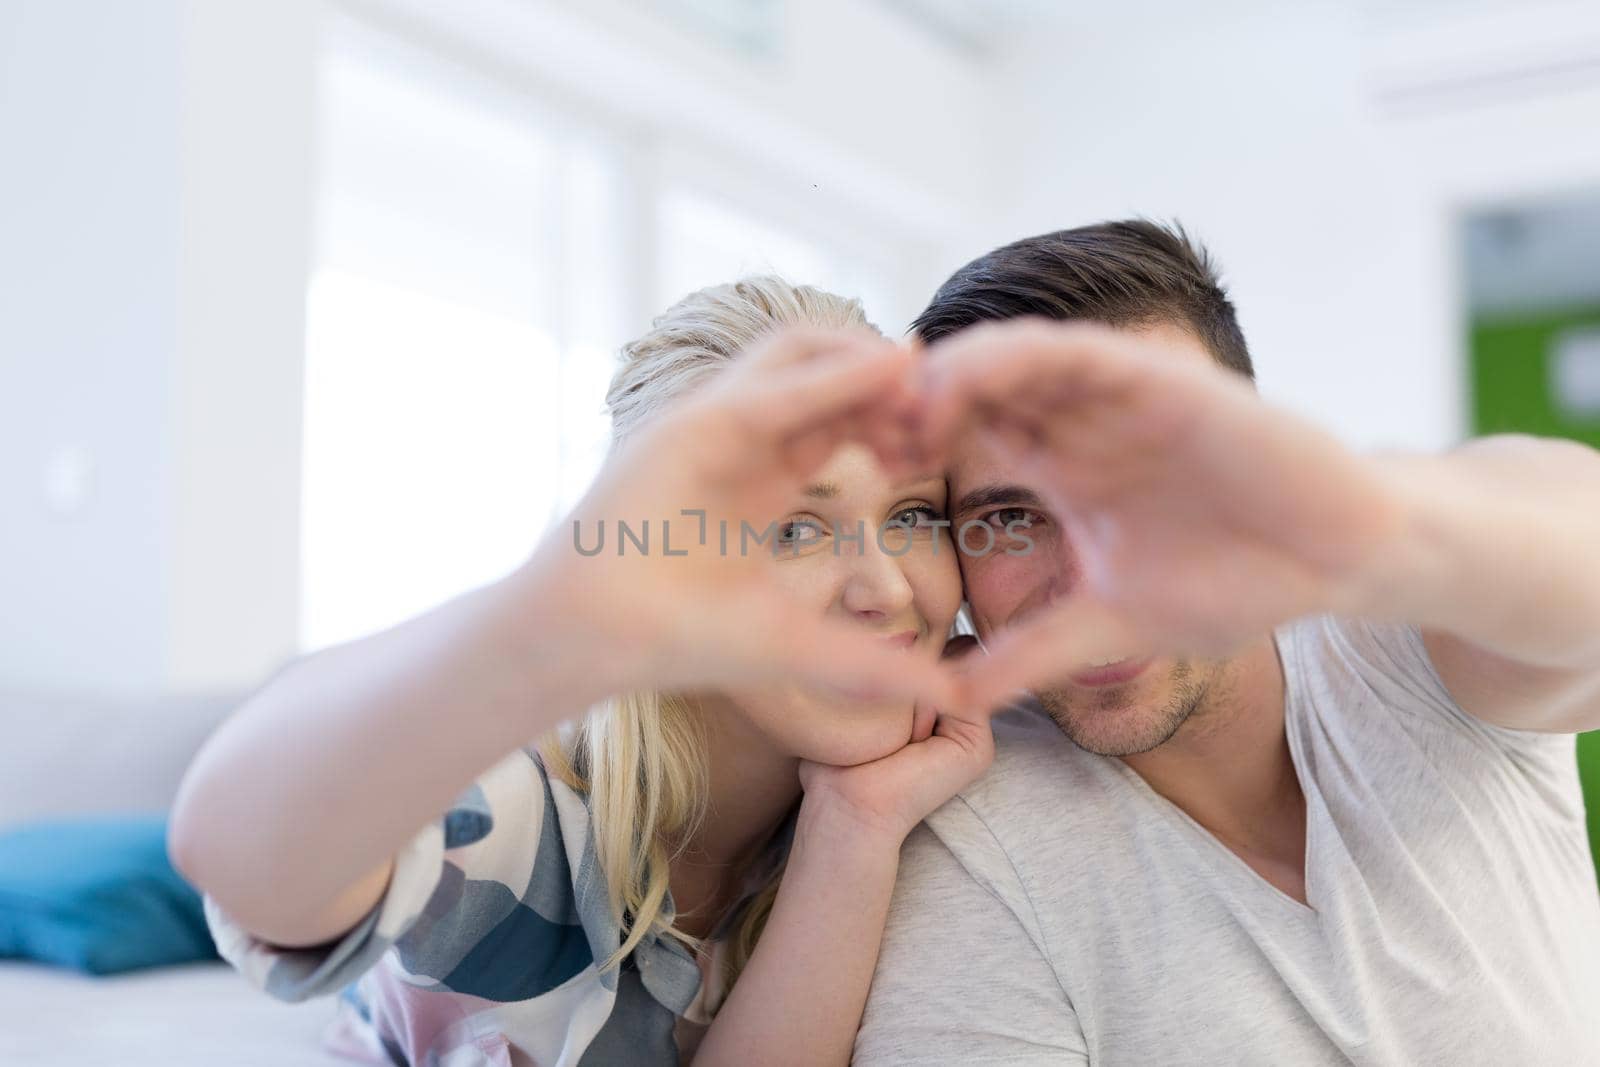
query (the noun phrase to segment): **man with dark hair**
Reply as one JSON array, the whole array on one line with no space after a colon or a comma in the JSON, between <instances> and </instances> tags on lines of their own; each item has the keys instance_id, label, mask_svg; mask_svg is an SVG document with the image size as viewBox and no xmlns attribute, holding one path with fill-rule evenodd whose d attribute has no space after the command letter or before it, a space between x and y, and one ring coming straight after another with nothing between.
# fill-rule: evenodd
<instances>
[{"instance_id":1,"label":"man with dark hair","mask_svg":"<svg viewBox=\"0 0 1600 1067\"><path fill-rule=\"evenodd\" d=\"M907 842L880 963L856 1048L856 1063L1600 1063L1600 900L1587 844L1572 733L1600 725L1600 455L1568 442L1488 437L1441 456L1364 456L1254 395L1242 333L1207 255L1180 231L1134 220L1047 234L998 249L956 272L916 323L929 350L922 436L948 456L952 523L1027 524L1027 550L960 555L969 604L989 654L971 675L971 700L991 704L1025 683L1044 712L1002 725L992 772L934 814Z\"/></svg>"},{"instance_id":2,"label":"man with dark hair","mask_svg":"<svg viewBox=\"0 0 1600 1067\"><path fill-rule=\"evenodd\" d=\"M1029 316L1098 322L1115 328L1163 324L1183 326L1208 349L1219 364L1253 379L1255 371L1232 305L1222 287L1209 255L1177 226L1169 228L1141 219L1091 225L1014 242L967 264L944 283L911 328L924 343L933 344L975 323Z\"/></svg>"}]
</instances>

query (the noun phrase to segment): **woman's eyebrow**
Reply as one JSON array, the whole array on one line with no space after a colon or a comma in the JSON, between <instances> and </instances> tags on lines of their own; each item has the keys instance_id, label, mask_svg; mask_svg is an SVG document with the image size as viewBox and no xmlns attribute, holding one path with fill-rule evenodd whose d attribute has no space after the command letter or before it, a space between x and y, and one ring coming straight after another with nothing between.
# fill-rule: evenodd
<instances>
[{"instance_id":1,"label":"woman's eyebrow","mask_svg":"<svg viewBox=\"0 0 1600 1067\"><path fill-rule=\"evenodd\" d=\"M821 482L806 487L803 494L810 499L827 500L837 497L840 491L839 487L836 483L828 482Z\"/></svg>"},{"instance_id":2,"label":"woman's eyebrow","mask_svg":"<svg viewBox=\"0 0 1600 1067\"><path fill-rule=\"evenodd\" d=\"M955 510L958 515L983 508L1007 505L1037 509L1042 509L1043 502L1036 492L1023 486L1008 484L999 484L980 487L964 494Z\"/></svg>"}]
</instances>

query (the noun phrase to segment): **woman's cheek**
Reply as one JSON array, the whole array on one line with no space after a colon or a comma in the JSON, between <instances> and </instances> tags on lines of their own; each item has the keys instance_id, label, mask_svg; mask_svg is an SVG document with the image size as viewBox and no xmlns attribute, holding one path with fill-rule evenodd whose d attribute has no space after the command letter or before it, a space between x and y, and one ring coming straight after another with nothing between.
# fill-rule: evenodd
<instances>
[{"instance_id":1,"label":"woman's cheek","mask_svg":"<svg viewBox=\"0 0 1600 1067\"><path fill-rule=\"evenodd\" d=\"M820 617L826 614L841 594L843 575L842 569L832 564L837 559L829 544L810 547L804 552L791 558L783 558L773 561L776 583L796 611Z\"/></svg>"},{"instance_id":2,"label":"woman's cheek","mask_svg":"<svg viewBox=\"0 0 1600 1067\"><path fill-rule=\"evenodd\" d=\"M953 547L942 537L937 543L931 540L925 545L919 544L906 558L904 565L908 582L912 585L916 607L928 626L930 636L941 641L954 619L962 600L961 573Z\"/></svg>"}]
</instances>

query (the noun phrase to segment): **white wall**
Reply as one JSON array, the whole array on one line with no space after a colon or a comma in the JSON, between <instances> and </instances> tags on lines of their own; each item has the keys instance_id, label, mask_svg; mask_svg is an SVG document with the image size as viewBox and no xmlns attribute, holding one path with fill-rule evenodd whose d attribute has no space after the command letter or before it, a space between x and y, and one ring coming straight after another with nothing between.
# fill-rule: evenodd
<instances>
[{"instance_id":1,"label":"white wall","mask_svg":"<svg viewBox=\"0 0 1600 1067\"><path fill-rule=\"evenodd\" d=\"M1316 0L1289 5L1242 0L1199 6L1147 1L1126 7L1124 17L1025 42L1008 60L1009 129L1020 150L1006 172L1015 176L1008 230L1017 235L1132 214L1179 218L1210 245L1224 267L1266 393L1321 420L1360 445L1432 448L1463 434L1463 358L1454 224L1463 205L1600 181L1600 82L1527 75L1550 66L1578 41L1595 53L1595 7L1575 3L1386 5Z\"/></svg>"},{"instance_id":2,"label":"white wall","mask_svg":"<svg viewBox=\"0 0 1600 1067\"><path fill-rule=\"evenodd\" d=\"M0 685L65 687L106 692L236 685L260 676L293 650L299 386L309 174L312 9L308 1L254 5L152 0L137 4L16 0L0 6L0 493Z\"/></svg>"},{"instance_id":3,"label":"white wall","mask_svg":"<svg viewBox=\"0 0 1600 1067\"><path fill-rule=\"evenodd\" d=\"M164 685L181 690L207 690L248 683L290 657L297 647L302 363L310 234L317 4L312 0L275 0L268 4L188 0L183 6L179 125L178 332L174 353L167 462L169 533Z\"/></svg>"},{"instance_id":4,"label":"white wall","mask_svg":"<svg viewBox=\"0 0 1600 1067\"><path fill-rule=\"evenodd\" d=\"M178 11L177 4L107 5L86 0L23 0L0 5L0 679L75 679L93 688L151 686L162 681L168 533L166 439L175 340L178 200ZM57 480L60 506L51 506L46 485Z\"/></svg>"}]
</instances>

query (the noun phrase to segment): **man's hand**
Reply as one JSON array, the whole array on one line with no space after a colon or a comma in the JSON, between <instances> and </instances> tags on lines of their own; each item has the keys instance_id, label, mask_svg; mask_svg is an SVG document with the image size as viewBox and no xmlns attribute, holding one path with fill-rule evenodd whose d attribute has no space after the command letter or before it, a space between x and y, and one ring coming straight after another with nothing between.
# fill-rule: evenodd
<instances>
[{"instance_id":1,"label":"man's hand","mask_svg":"<svg viewBox=\"0 0 1600 1067\"><path fill-rule=\"evenodd\" d=\"M1377 560L1404 535L1408 511L1375 462L1355 456L1325 431L1262 402L1247 385L1222 368L1154 350L1134 335L1090 325L1021 320L971 329L930 350L926 375L922 446L938 452L974 433L1016 463L1017 479L1040 491L1053 507L1083 568L1081 588L990 643L991 657L972 675L969 699L988 704L1028 685L1045 683L1087 660L1145 653L1224 654L1287 619L1318 611L1355 611L1368 601Z\"/></svg>"}]
</instances>

